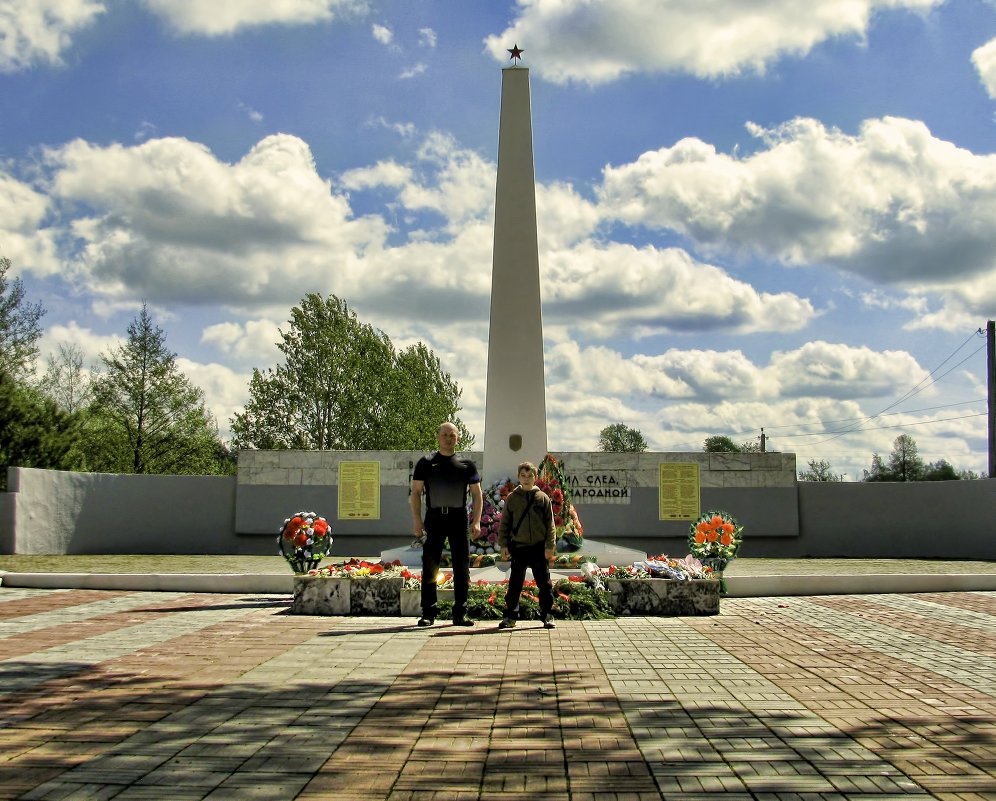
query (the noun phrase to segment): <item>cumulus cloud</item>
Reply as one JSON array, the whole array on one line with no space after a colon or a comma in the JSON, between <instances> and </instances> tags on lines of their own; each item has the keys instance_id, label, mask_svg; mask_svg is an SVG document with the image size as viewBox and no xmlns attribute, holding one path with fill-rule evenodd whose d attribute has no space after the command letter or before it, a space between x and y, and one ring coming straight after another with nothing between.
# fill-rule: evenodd
<instances>
[{"instance_id":1,"label":"cumulus cloud","mask_svg":"<svg viewBox=\"0 0 996 801\"><path fill-rule=\"evenodd\" d=\"M131 148L115 144L101 148L79 140L47 153L53 193L86 213L73 222L73 232L82 244L77 266L97 293L110 298L137 294L158 302L212 303L223 297L232 305L266 303L302 297L304 287L313 288L315 276L324 275L324 283L340 281L347 285L358 280L357 264L366 248L378 246L386 230L382 220L353 218L347 201L331 191L330 183L318 176L309 148L297 137L275 134L262 140L236 164L221 163L206 147L183 139L153 139Z\"/></svg>"},{"instance_id":2,"label":"cumulus cloud","mask_svg":"<svg viewBox=\"0 0 996 801\"><path fill-rule=\"evenodd\" d=\"M227 35L246 28L275 24L298 25L329 21L338 16L360 13L366 10L367 4L364 0L283 0L276 2L269 0L215 0L207 4L201 0L142 0L149 11L165 20L174 30L182 34L212 36Z\"/></svg>"},{"instance_id":3,"label":"cumulus cloud","mask_svg":"<svg viewBox=\"0 0 996 801\"><path fill-rule=\"evenodd\" d=\"M996 99L996 39L992 39L987 43L974 51L972 55L972 61L990 98Z\"/></svg>"},{"instance_id":4,"label":"cumulus cloud","mask_svg":"<svg viewBox=\"0 0 996 801\"><path fill-rule=\"evenodd\" d=\"M706 2L675 2L671 0L590 0L584 3L566 3L561 0L523 0L517 19L502 33L485 39L486 49L498 60L506 62L508 42L527 42L533 53L541 53L532 69L551 82L581 81L592 84L606 83L632 73L675 71L711 78L763 71L772 63L787 56L802 57L822 42L843 36L861 42L875 14L891 10L928 11L944 0L751 0L710 0Z\"/></svg>"},{"instance_id":5,"label":"cumulus cloud","mask_svg":"<svg viewBox=\"0 0 996 801\"><path fill-rule=\"evenodd\" d=\"M583 327L588 335L606 336L624 331L637 338L667 331L737 330L743 332L798 330L810 322L816 313L810 301L788 292L774 293L759 292L749 285L735 279L718 267L696 261L684 251L676 248L661 249L617 244L601 246L584 243L569 250L550 252L541 257L544 273L543 292L547 318L556 323Z\"/></svg>"},{"instance_id":6,"label":"cumulus cloud","mask_svg":"<svg viewBox=\"0 0 996 801\"><path fill-rule=\"evenodd\" d=\"M56 250L56 232L45 225L51 206L48 198L30 186L5 173L0 168L0 256L11 259L14 275L26 269L40 275L58 273L60 263Z\"/></svg>"},{"instance_id":7,"label":"cumulus cloud","mask_svg":"<svg viewBox=\"0 0 996 801\"><path fill-rule=\"evenodd\" d=\"M233 356L240 361L262 369L279 362L282 357L276 343L281 341L279 324L267 319L259 319L240 322L225 322L212 325L203 330L200 342L213 346L225 355Z\"/></svg>"},{"instance_id":8,"label":"cumulus cloud","mask_svg":"<svg viewBox=\"0 0 996 801\"><path fill-rule=\"evenodd\" d=\"M15 0L0 0L0 73L22 70L38 64L58 65L62 63L62 54L70 45L73 34L89 26L105 9L104 3L94 0L33 0L26 2Z\"/></svg>"},{"instance_id":9,"label":"cumulus cloud","mask_svg":"<svg viewBox=\"0 0 996 801\"><path fill-rule=\"evenodd\" d=\"M763 148L744 159L720 153L698 139L684 139L671 147L645 153L632 163L605 169L601 194L603 214L630 224L675 229L714 252L749 252L777 259L789 265L829 263L874 281L914 287L936 285L994 273L996 245L996 155L977 155L934 137L923 123L890 117L865 121L858 135L848 135L809 119L797 119L774 130L750 126Z\"/></svg>"},{"instance_id":10,"label":"cumulus cloud","mask_svg":"<svg viewBox=\"0 0 996 801\"><path fill-rule=\"evenodd\" d=\"M876 352L868 348L816 340L792 351L773 353L767 365L756 365L739 350L725 351L668 349L664 354L635 354L628 357L613 349L596 346L583 347L574 342L562 342L550 348L546 355L548 384L568 384L577 392L651 398L672 401L694 398L697 403L715 403L720 401L765 402L796 398L850 399L861 398L880 398L902 393L929 374L908 353L891 351Z\"/></svg>"}]
</instances>

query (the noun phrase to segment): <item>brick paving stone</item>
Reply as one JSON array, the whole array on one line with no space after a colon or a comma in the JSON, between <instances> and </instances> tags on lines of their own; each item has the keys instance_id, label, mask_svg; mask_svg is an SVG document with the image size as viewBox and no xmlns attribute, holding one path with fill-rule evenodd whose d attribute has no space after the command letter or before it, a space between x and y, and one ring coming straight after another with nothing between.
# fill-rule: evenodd
<instances>
[{"instance_id":1,"label":"brick paving stone","mask_svg":"<svg viewBox=\"0 0 996 801\"><path fill-rule=\"evenodd\" d=\"M968 801L996 798L996 593L723 600L722 614L712 618L638 618L564 623L551 633L534 626L500 636L492 627L415 629L388 618L314 618L286 616L276 598L195 594L150 594L89 591L21 591L0 588L0 650L1 669L16 681L0 698L0 798L165 798L192 798L483 799L747 799L886 799L916 796Z\"/></svg>"}]
</instances>

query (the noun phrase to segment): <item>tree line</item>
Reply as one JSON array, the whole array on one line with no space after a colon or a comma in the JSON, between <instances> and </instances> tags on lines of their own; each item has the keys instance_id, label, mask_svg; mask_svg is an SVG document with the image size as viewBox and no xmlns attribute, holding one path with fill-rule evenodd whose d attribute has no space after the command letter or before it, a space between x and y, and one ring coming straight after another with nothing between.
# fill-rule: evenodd
<instances>
[{"instance_id":1,"label":"tree line","mask_svg":"<svg viewBox=\"0 0 996 801\"><path fill-rule=\"evenodd\" d=\"M232 446L222 442L216 421L206 405L204 393L176 366L177 355L166 346L166 333L155 323L146 304L127 328L126 342L101 353L97 364L87 368L84 353L77 343L61 343L39 378L37 367L43 306L27 300L22 280L8 277L11 261L0 257L0 489L6 489L7 466L138 474L233 474L236 448L275 448L393 450L434 449L439 422L453 420L461 433L460 448L471 448L475 440L458 416L461 391L432 351L421 342L398 350L384 333L360 321L341 299L310 294L292 309L288 327L277 344L284 362L270 368L253 370L246 407L231 420Z\"/></svg>"}]
</instances>

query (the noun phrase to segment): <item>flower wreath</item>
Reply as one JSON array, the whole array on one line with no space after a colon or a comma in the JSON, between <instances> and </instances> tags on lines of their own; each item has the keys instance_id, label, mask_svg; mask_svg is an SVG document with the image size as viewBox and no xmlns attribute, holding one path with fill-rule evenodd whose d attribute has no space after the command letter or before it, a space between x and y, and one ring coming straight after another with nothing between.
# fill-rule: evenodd
<instances>
[{"instance_id":1,"label":"flower wreath","mask_svg":"<svg viewBox=\"0 0 996 801\"><path fill-rule=\"evenodd\" d=\"M322 559L329 555L332 541L330 524L327 519L312 512L299 511L284 520L277 539L279 552L289 563L296 573L304 573L317 567Z\"/></svg>"},{"instance_id":2,"label":"flower wreath","mask_svg":"<svg viewBox=\"0 0 996 801\"><path fill-rule=\"evenodd\" d=\"M690 524L689 537L689 547L691 555L701 560L715 559L728 561L736 558L742 539L743 526L738 525L735 519L726 512L716 511L708 511Z\"/></svg>"}]
</instances>

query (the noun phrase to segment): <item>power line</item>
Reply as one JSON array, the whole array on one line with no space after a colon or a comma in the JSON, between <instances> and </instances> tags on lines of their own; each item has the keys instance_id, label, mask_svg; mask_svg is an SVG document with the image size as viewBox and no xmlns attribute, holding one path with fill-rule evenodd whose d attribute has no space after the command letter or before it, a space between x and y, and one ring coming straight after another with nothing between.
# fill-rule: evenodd
<instances>
[{"instance_id":1,"label":"power line","mask_svg":"<svg viewBox=\"0 0 996 801\"><path fill-rule=\"evenodd\" d=\"M983 348L984 344L963 359L940 376L934 378L935 373L939 370L976 336L976 332L972 332L967 339L963 342L923 379L901 396L875 414L865 419L869 422L879 417L902 402L911 398L959 367ZM807 447L813 447L853 432L873 429L863 428L860 423L838 431L826 433L832 434L825 439L810 443ZM895 426L885 426L889 428Z\"/></svg>"},{"instance_id":2,"label":"power line","mask_svg":"<svg viewBox=\"0 0 996 801\"><path fill-rule=\"evenodd\" d=\"M900 414L913 414L958 406L985 402L986 398L977 399L914 409L887 413L878 415L882 417ZM788 428L796 428L800 425L825 426L843 423L866 421L873 418L865 416L860 417L846 418L835 420L821 421L808 424L801 424L797 423L764 427L766 431ZM810 436L816 436L823 433L830 433L825 431L806 432L783 434L778 434L779 438L788 438ZM731 435L733 437L751 436L754 432L749 431Z\"/></svg>"}]
</instances>

